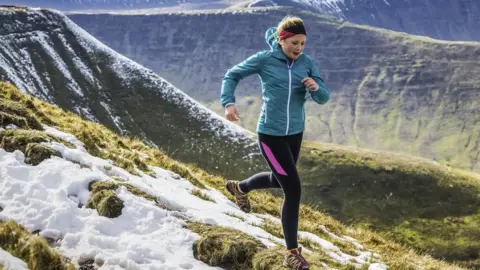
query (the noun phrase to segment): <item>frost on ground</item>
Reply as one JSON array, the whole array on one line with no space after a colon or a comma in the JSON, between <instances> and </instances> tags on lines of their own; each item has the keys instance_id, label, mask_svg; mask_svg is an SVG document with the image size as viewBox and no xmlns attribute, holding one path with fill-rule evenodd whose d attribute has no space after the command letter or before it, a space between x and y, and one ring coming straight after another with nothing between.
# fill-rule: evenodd
<instances>
[{"instance_id":1,"label":"frost on ground","mask_svg":"<svg viewBox=\"0 0 480 270\"><path fill-rule=\"evenodd\" d=\"M200 236L184 228L185 219L234 228L256 237L269 248L285 242L254 225L262 223L264 219L279 220L269 215L249 214L244 213L232 202L216 189L203 190L214 202L204 200L191 194L196 188L187 180L172 172L156 167L151 167L156 176L152 177L139 171L140 176L135 176L103 159L89 155L80 141L70 134L45 126L46 133L59 137L73 144L77 148L73 149L58 143L43 143L62 153L63 158L55 157L45 160L35 167L24 163L24 154L18 150L12 153L0 150L0 204L4 209L0 214L0 219L13 219L31 232L39 230L41 236L56 240L58 252L71 259L73 263L92 259L102 269L122 268L135 269L217 269L193 258L192 244ZM114 192L124 203L122 214L116 218L107 218L99 215L96 210L84 207L90 197L88 186L94 180L115 181L112 176L122 177L126 182L155 197L164 208L159 207L154 202L132 194L123 185ZM333 244L307 233L301 232L301 235L310 237L330 251L331 257L342 263L350 258L338 250ZM366 253L354 259L359 263L366 258Z\"/></svg>"}]
</instances>

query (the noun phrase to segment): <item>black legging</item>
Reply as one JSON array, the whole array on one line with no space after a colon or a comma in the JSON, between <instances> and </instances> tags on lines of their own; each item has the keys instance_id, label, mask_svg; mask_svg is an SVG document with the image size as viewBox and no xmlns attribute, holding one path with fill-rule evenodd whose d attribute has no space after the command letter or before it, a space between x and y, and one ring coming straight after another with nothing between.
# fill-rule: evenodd
<instances>
[{"instance_id":1,"label":"black legging","mask_svg":"<svg viewBox=\"0 0 480 270\"><path fill-rule=\"evenodd\" d=\"M282 225L286 243L288 249L293 249L298 247L297 241L299 208L301 196L301 188L300 179L296 167L297 162L302 142L303 132L298 134L286 136L272 136L263 134L259 134L258 140L259 146L264 157L272 171L258 173L240 182L239 186L242 192L247 192L258 189L277 188L282 188L285 197L282 207L281 217Z\"/></svg>"}]
</instances>

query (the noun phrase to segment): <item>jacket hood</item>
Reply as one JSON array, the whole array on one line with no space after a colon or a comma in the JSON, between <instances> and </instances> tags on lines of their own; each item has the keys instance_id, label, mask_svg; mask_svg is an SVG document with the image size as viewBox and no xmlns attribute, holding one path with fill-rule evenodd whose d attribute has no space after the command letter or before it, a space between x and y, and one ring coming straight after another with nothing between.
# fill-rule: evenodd
<instances>
[{"instance_id":1,"label":"jacket hood","mask_svg":"<svg viewBox=\"0 0 480 270\"><path fill-rule=\"evenodd\" d=\"M265 33L265 40L266 42L269 46L272 51L276 51L280 50L277 39L277 31L276 27L270 27Z\"/></svg>"}]
</instances>

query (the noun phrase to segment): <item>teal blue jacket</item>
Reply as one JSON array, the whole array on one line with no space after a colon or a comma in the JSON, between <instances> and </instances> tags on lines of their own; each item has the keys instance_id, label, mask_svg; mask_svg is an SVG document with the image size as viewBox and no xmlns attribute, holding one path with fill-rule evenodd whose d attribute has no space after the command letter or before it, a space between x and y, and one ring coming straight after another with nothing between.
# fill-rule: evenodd
<instances>
[{"instance_id":1,"label":"teal blue jacket","mask_svg":"<svg viewBox=\"0 0 480 270\"><path fill-rule=\"evenodd\" d=\"M276 39L277 34L275 26L267 30L265 34L265 39L271 50L260 51L228 70L223 78L220 99L222 106L225 107L231 104L235 104L235 99L234 92L240 80L254 74L259 75L261 82L263 104L257 126L257 132L269 135L280 136L292 135L302 132L305 127L305 102L310 96L317 104L324 104L330 99L330 93L321 77L314 61L307 55L302 53L297 59L293 61L289 60L278 45ZM310 77L315 80L318 86L318 90L307 89L305 85L301 82L304 77Z\"/></svg>"}]
</instances>

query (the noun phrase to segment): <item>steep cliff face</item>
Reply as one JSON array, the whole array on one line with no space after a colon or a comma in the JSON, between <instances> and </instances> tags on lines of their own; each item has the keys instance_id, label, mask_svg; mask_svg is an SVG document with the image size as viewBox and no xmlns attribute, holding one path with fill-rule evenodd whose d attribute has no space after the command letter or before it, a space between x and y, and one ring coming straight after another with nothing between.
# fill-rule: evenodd
<instances>
[{"instance_id":1,"label":"steep cliff face","mask_svg":"<svg viewBox=\"0 0 480 270\"><path fill-rule=\"evenodd\" d=\"M307 22L308 38L305 52L315 59L323 76L332 92L331 100L326 106L319 106L309 101L307 107L307 124L306 139L392 151L418 155L470 170L479 171L480 127L480 96L479 91L480 43L446 42L363 26L355 25L329 17L290 8L259 8L255 10L171 13L143 15L70 15L72 19L93 35L118 51L150 68L196 99L210 106L216 112L224 114L218 104L222 78L226 70L254 53L269 48L264 40L264 31L288 14L299 15ZM240 83L236 92L243 117L242 126L254 131L261 104L259 80L257 76L251 76Z\"/></svg>"},{"instance_id":2,"label":"steep cliff face","mask_svg":"<svg viewBox=\"0 0 480 270\"><path fill-rule=\"evenodd\" d=\"M28 93L66 109L77 113L89 120L99 122L123 135L137 136L151 142L168 154L185 162L191 162L215 172L227 172L227 175L248 175L264 164L258 162L257 149L254 141L247 132L223 120L154 73L117 53L95 39L62 14L48 10L14 9L2 8L0 12L0 20L2 24L0 31L0 80L11 82L23 92ZM230 166L235 166L236 170L232 171Z\"/></svg>"}]
</instances>

